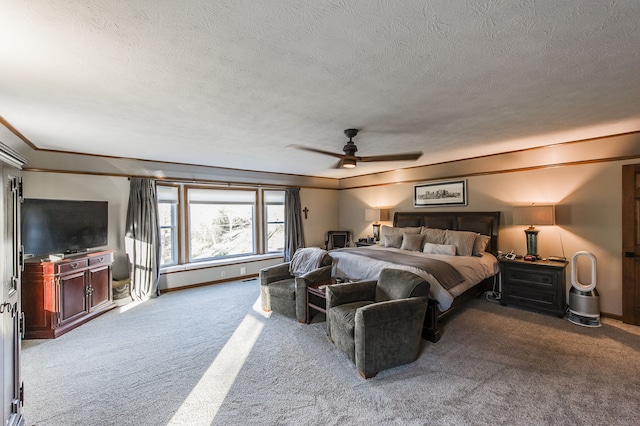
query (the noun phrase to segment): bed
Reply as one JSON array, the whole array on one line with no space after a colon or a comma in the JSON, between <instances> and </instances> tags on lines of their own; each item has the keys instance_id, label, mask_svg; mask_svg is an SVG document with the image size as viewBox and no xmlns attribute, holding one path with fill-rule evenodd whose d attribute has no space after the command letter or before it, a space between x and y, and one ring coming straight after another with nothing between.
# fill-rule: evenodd
<instances>
[{"instance_id":1,"label":"bed","mask_svg":"<svg viewBox=\"0 0 640 426\"><path fill-rule=\"evenodd\" d=\"M441 336L441 320L453 312L465 302L491 289L499 271L499 266L496 258L500 212L395 212L392 227L382 227L380 244L373 246L341 249L330 251L333 258L332 276L363 280L376 279L383 268L393 268L411 271L425 278L431 285L430 298L422 334L426 340L437 342Z\"/></svg>"}]
</instances>

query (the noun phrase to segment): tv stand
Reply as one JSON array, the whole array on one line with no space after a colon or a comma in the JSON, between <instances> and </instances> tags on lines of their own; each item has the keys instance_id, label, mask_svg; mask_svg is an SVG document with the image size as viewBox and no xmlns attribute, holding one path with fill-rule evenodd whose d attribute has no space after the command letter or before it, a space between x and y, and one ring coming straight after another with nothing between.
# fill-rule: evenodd
<instances>
[{"instance_id":1,"label":"tv stand","mask_svg":"<svg viewBox=\"0 0 640 426\"><path fill-rule=\"evenodd\" d=\"M27 259L25 265L22 286L22 308L25 315L25 339L48 339L55 338L106 312L116 306L112 298L112 278L113 250L105 250L72 255L58 261L52 261L48 259Z\"/></svg>"}]
</instances>

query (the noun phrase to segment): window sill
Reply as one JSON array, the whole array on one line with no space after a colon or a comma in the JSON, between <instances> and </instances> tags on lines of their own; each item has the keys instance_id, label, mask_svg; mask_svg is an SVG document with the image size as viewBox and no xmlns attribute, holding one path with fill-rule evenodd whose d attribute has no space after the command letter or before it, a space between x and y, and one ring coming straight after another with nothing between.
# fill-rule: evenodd
<instances>
[{"instance_id":1,"label":"window sill","mask_svg":"<svg viewBox=\"0 0 640 426\"><path fill-rule=\"evenodd\" d=\"M281 259L283 262L283 254L279 253L271 253L269 254L265 254L253 255L223 259L190 263L178 265L173 265L162 268L161 267L160 274L165 274L188 271L240 264L273 259Z\"/></svg>"}]
</instances>

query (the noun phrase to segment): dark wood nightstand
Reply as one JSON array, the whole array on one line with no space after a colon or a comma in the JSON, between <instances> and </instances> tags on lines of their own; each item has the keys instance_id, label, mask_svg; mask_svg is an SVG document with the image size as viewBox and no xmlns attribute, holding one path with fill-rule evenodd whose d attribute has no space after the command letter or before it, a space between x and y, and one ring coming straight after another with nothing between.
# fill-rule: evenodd
<instances>
[{"instance_id":1,"label":"dark wood nightstand","mask_svg":"<svg viewBox=\"0 0 640 426\"><path fill-rule=\"evenodd\" d=\"M513 305L554 314L562 318L566 310L566 285L565 270L568 262L532 261L500 259L501 279L501 295L500 304L505 305Z\"/></svg>"}]
</instances>

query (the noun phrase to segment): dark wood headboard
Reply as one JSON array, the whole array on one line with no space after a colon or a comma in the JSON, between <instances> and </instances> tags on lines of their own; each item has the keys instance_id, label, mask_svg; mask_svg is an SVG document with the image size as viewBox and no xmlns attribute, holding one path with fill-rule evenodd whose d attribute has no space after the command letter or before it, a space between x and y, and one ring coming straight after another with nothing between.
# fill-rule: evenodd
<instances>
[{"instance_id":1,"label":"dark wood headboard","mask_svg":"<svg viewBox=\"0 0 640 426\"><path fill-rule=\"evenodd\" d=\"M395 212L393 223L395 227L412 227L423 226L433 228L475 232L490 236L491 240L487 248L487 251L497 255L498 243L498 234L500 222L500 212L431 212L413 211L411 212Z\"/></svg>"}]
</instances>

